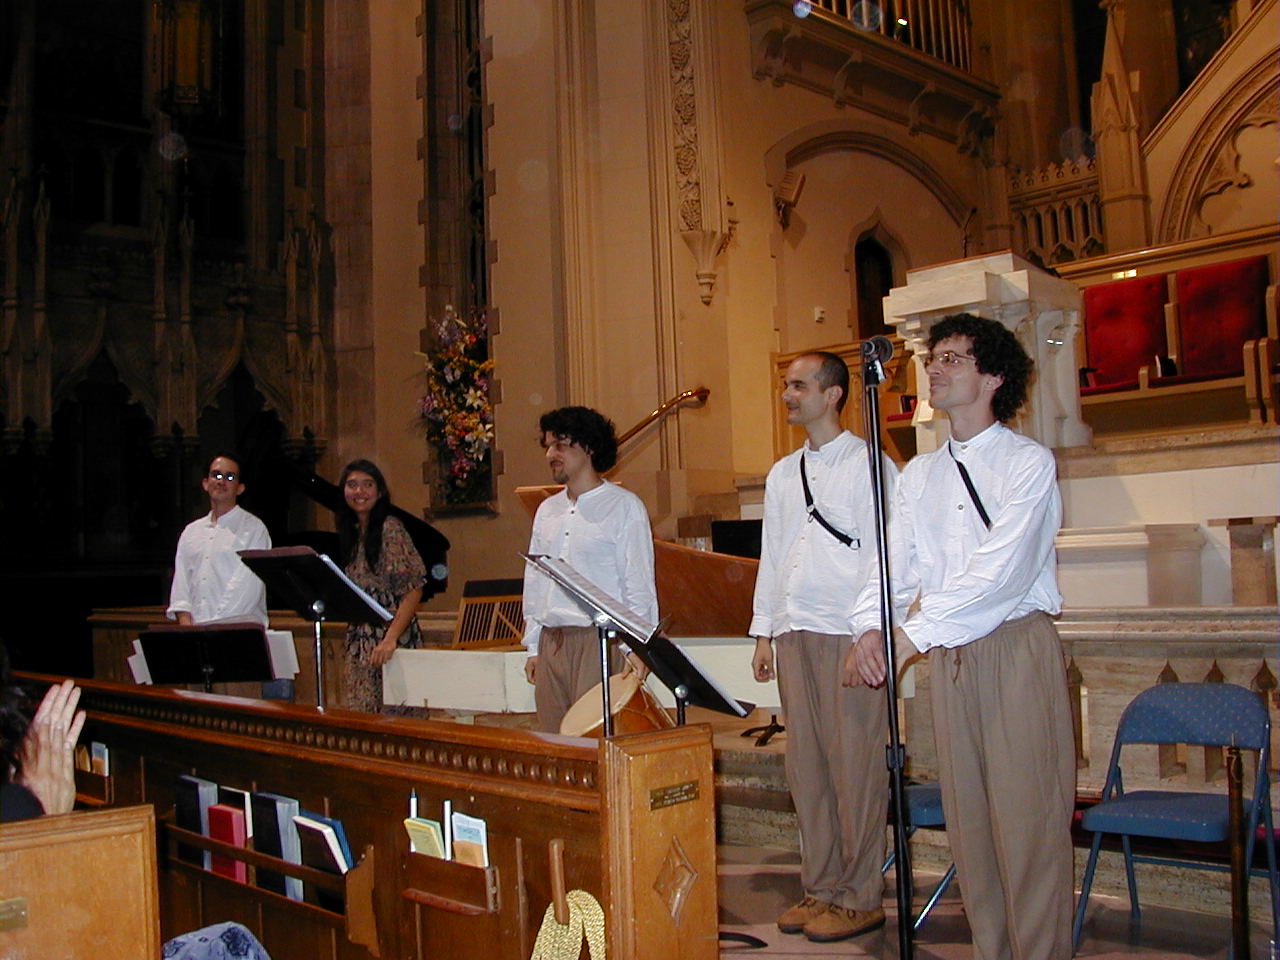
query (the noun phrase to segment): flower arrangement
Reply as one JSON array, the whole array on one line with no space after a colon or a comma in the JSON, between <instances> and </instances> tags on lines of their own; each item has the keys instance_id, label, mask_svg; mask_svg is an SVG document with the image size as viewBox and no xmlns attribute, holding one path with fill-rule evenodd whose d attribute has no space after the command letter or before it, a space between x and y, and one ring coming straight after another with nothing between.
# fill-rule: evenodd
<instances>
[{"instance_id":1,"label":"flower arrangement","mask_svg":"<svg viewBox=\"0 0 1280 960\"><path fill-rule=\"evenodd\" d=\"M430 350L425 355L425 392L419 402L419 412L425 427L427 440L439 453L442 468L440 482L442 498L445 505L475 504L492 499L491 447L494 439L493 410L489 393L493 362L489 357L486 315L479 311L467 321L448 305L441 319L429 321Z\"/></svg>"}]
</instances>

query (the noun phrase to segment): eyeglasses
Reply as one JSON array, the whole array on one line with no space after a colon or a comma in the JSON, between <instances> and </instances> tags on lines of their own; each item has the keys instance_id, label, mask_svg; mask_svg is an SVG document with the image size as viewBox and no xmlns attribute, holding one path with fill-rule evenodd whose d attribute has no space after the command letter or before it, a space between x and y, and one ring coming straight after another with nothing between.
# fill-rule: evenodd
<instances>
[{"instance_id":1,"label":"eyeglasses","mask_svg":"<svg viewBox=\"0 0 1280 960\"><path fill-rule=\"evenodd\" d=\"M976 357L948 350L937 354L931 353L924 354L923 361L926 368L935 362L939 362L945 367L959 367L963 361L971 361L976 363Z\"/></svg>"},{"instance_id":2,"label":"eyeglasses","mask_svg":"<svg viewBox=\"0 0 1280 960\"><path fill-rule=\"evenodd\" d=\"M233 472L212 471L209 475L209 479L219 481L235 482L239 476Z\"/></svg>"}]
</instances>

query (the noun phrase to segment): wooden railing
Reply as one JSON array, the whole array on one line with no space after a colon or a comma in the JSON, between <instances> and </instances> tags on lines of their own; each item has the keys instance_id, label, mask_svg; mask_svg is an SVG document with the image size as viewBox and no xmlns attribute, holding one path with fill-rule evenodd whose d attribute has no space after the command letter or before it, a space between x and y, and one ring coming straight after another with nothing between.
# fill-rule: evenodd
<instances>
[{"instance_id":1,"label":"wooden railing","mask_svg":"<svg viewBox=\"0 0 1280 960\"><path fill-rule=\"evenodd\" d=\"M962 70L968 71L970 66L970 41L971 23L966 4L960 0L837 0L800 0L795 5L796 12L806 15L815 9L844 20L860 30L877 32L884 36L902 43Z\"/></svg>"},{"instance_id":2,"label":"wooden railing","mask_svg":"<svg viewBox=\"0 0 1280 960\"><path fill-rule=\"evenodd\" d=\"M710 391L705 387L699 387L686 390L662 403L639 422L618 437L618 444L620 448L650 425L663 417L672 410L689 401L693 401L694 405L700 406L705 403Z\"/></svg>"}]
</instances>

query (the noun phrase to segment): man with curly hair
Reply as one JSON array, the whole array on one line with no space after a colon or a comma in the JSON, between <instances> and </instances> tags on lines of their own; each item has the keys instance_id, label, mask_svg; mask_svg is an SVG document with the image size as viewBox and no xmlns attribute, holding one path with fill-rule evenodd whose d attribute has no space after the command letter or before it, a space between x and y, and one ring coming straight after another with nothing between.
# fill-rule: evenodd
<instances>
[{"instance_id":1,"label":"man with curly hair","mask_svg":"<svg viewBox=\"0 0 1280 960\"><path fill-rule=\"evenodd\" d=\"M553 480L565 488L541 503L535 515L528 554L560 557L600 589L620 601L632 612L654 624L658 622L652 531L644 504L636 495L602 477L617 461L617 442L613 423L595 410L577 405L549 411L540 418L540 439ZM575 701L601 680L598 634L589 611L531 564L526 570L522 605L526 624L523 642L529 653L525 675L534 686L538 730L558 733L563 717ZM615 670L621 666L622 656L614 655Z\"/></svg>"},{"instance_id":2,"label":"man with curly hair","mask_svg":"<svg viewBox=\"0 0 1280 960\"><path fill-rule=\"evenodd\" d=\"M1014 335L998 322L964 314L945 318L931 329L926 364L932 406L949 414L951 439L940 449L914 458L902 472L890 517L891 573L899 625L893 637L897 671L914 655L927 654L940 779L948 831L977 960L1065 960L1070 957L1073 868L1070 828L1075 792L1075 755L1063 653L1052 618L1061 611L1053 545L1063 514L1052 451L1004 426L1025 401L1032 362ZM887 671L879 629L862 634L852 652L858 681L879 686Z\"/></svg>"}]
</instances>

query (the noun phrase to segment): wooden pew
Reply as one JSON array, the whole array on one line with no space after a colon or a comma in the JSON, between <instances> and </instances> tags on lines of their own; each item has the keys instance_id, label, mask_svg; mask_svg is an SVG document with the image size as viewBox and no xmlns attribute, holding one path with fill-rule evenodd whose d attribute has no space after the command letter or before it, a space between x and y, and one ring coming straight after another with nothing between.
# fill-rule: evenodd
<instances>
[{"instance_id":1,"label":"wooden pew","mask_svg":"<svg viewBox=\"0 0 1280 960\"><path fill-rule=\"evenodd\" d=\"M59 958L63 960L157 960L161 946L156 874L155 823L151 806L134 807L51 816L0 826L0 956L10 958Z\"/></svg>"},{"instance_id":2,"label":"wooden pew","mask_svg":"<svg viewBox=\"0 0 1280 960\"><path fill-rule=\"evenodd\" d=\"M276 960L327 958L528 958L553 892L553 858L561 856L566 888L590 892L604 908L609 956L618 960L714 960L718 955L711 728L699 725L595 741L423 720L382 717L189 692L151 689L92 680L81 682L88 719L82 740L103 741L111 750L110 784L94 791L98 802L153 805L160 827L160 891L164 936L227 919L249 926ZM331 911L218 876L172 856L177 839L307 880L322 879L302 867L177 831L173 824L175 779L189 772L224 785L296 796L303 808L341 819L361 865L333 887L345 896L345 911ZM487 822L491 866L486 870L410 853L403 825L411 791L416 791L420 815L438 819L443 802ZM36 692L56 678L22 674Z\"/></svg>"}]
</instances>

